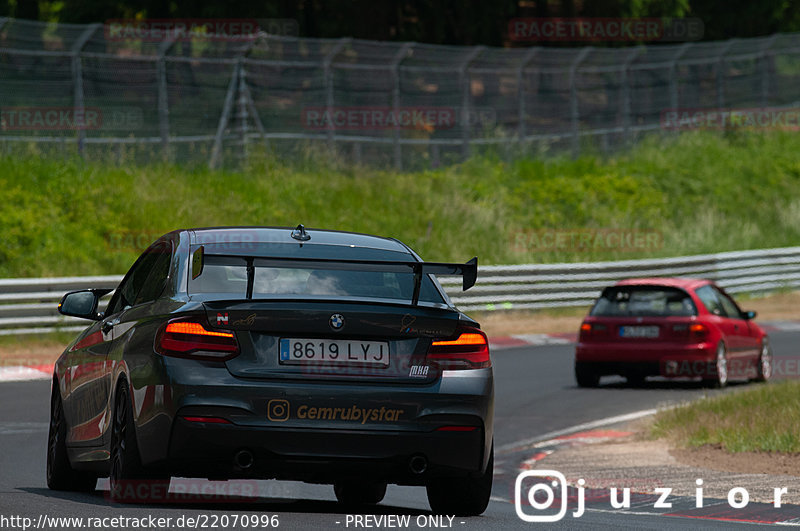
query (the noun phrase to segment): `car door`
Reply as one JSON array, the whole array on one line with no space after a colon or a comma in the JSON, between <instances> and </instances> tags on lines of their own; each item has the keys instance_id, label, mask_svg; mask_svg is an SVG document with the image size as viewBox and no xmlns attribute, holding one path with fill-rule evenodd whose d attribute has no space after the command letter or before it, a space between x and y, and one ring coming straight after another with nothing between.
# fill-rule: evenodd
<instances>
[{"instance_id":1,"label":"car door","mask_svg":"<svg viewBox=\"0 0 800 531\"><path fill-rule=\"evenodd\" d=\"M728 317L718 292L710 283L697 289L696 293L709 313L708 322L717 328L721 334L726 349L728 361L728 372L731 377L738 377L742 369L739 357L742 349L740 334L736 323Z\"/></svg>"},{"instance_id":2,"label":"car door","mask_svg":"<svg viewBox=\"0 0 800 531\"><path fill-rule=\"evenodd\" d=\"M102 404L103 414L110 420L113 413L113 403L112 396L114 368L121 360L127 333L134 323L129 314L130 309L141 308L145 302L142 297L147 295L145 288L148 284L148 279L154 276L156 269L162 270L165 262L167 270L169 266L171 246L170 242L161 242L147 249L133 265L115 292L107 308L100 325L104 335L108 337L107 360L102 377L104 381L102 392ZM103 426L104 442L111 422L106 422Z\"/></svg>"},{"instance_id":3,"label":"car door","mask_svg":"<svg viewBox=\"0 0 800 531\"><path fill-rule=\"evenodd\" d=\"M156 395L163 398L165 391L162 382L156 380L151 361L152 348L155 332L154 328L161 324L161 319L154 319L156 312L154 303L164 292L167 287L172 260L172 242L166 241L156 244L147 250L140 269L135 272L134 288L129 291L120 310L113 318L113 340L109 358L114 363L124 362L130 381L130 389L133 395L134 418L138 418L144 404L151 404L156 401ZM108 407L111 412L114 403L109 402Z\"/></svg>"},{"instance_id":4,"label":"car door","mask_svg":"<svg viewBox=\"0 0 800 531\"><path fill-rule=\"evenodd\" d=\"M736 339L736 347L735 358L740 366L735 369L751 372L756 368L759 352L758 340L755 336L752 328L748 320L744 318L743 314L738 306L729 295L716 286L711 286L720 301L728 319L733 325L733 333Z\"/></svg>"},{"instance_id":5,"label":"car door","mask_svg":"<svg viewBox=\"0 0 800 531\"><path fill-rule=\"evenodd\" d=\"M99 446L102 442L102 433L109 419L104 416L105 397L108 392L108 383L104 377L107 369L107 355L109 350L111 335L103 332L101 322L96 322L82 334L70 348L64 359L61 385L64 392L63 406L68 428L66 442L71 446Z\"/></svg>"}]
</instances>

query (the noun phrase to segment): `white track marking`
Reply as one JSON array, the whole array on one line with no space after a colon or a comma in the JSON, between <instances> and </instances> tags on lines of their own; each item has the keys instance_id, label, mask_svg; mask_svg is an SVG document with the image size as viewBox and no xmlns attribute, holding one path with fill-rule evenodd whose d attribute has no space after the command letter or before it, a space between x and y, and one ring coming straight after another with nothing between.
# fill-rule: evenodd
<instances>
[{"instance_id":1,"label":"white track marking","mask_svg":"<svg viewBox=\"0 0 800 531\"><path fill-rule=\"evenodd\" d=\"M659 409L647 409L625 414L601 419L576 425L571 427L551 432L498 447L495 452L501 453L528 447L537 443L565 435L627 421L633 420L655 414Z\"/></svg>"}]
</instances>

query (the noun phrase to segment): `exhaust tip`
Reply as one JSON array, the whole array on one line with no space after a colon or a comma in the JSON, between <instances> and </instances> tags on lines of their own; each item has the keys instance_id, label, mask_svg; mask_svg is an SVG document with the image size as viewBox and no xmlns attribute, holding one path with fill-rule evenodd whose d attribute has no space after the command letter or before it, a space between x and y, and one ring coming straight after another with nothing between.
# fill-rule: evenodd
<instances>
[{"instance_id":1,"label":"exhaust tip","mask_svg":"<svg viewBox=\"0 0 800 531\"><path fill-rule=\"evenodd\" d=\"M242 470L246 470L252 467L254 463L254 457L252 453L248 450L241 450L235 454L234 459L234 464L238 469Z\"/></svg>"},{"instance_id":2,"label":"exhaust tip","mask_svg":"<svg viewBox=\"0 0 800 531\"><path fill-rule=\"evenodd\" d=\"M409 468L411 472L418 475L423 473L427 470L428 462L425 456L421 455L414 455L409 461Z\"/></svg>"}]
</instances>

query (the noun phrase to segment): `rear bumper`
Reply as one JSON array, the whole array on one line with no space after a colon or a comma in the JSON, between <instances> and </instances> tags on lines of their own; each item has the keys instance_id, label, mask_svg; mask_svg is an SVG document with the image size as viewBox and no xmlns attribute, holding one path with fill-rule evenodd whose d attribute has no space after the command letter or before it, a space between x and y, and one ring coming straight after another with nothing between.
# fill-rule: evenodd
<instances>
[{"instance_id":1,"label":"rear bumper","mask_svg":"<svg viewBox=\"0 0 800 531\"><path fill-rule=\"evenodd\" d=\"M640 345L610 342L608 343L579 343L576 347L575 362L583 367L598 375L631 375L677 377L712 377L715 373L716 347L710 342L685 344L663 343L654 343L644 348Z\"/></svg>"},{"instance_id":2,"label":"rear bumper","mask_svg":"<svg viewBox=\"0 0 800 531\"><path fill-rule=\"evenodd\" d=\"M476 475L483 470L484 430L480 428L465 432L434 431L430 432L314 429L257 428L229 425L194 423L178 418L173 426L168 459L161 465L172 474L184 477L287 479L329 484L340 478L367 478L407 485L422 485L431 477ZM252 465L244 468L234 460L242 450L252 455ZM411 472L410 461L416 457L425 459L425 472Z\"/></svg>"},{"instance_id":3,"label":"rear bumper","mask_svg":"<svg viewBox=\"0 0 800 531\"><path fill-rule=\"evenodd\" d=\"M436 381L416 385L360 384L355 382L245 379L231 375L224 367L199 366L199 361L165 357L165 373L158 378L165 383L152 392L149 382L133 382L137 441L144 466L188 477L262 477L327 482L332 476L341 477L343 472L363 477L374 474L396 483L409 484L422 478L408 475L408 460L418 454L426 457L429 475L466 475L484 470L493 436L493 369L446 371ZM233 456L243 448L253 452L256 464L245 472L234 467ZM224 418L229 424L211 424L185 421L184 416ZM440 427L471 426L474 431L437 431Z\"/></svg>"}]
</instances>

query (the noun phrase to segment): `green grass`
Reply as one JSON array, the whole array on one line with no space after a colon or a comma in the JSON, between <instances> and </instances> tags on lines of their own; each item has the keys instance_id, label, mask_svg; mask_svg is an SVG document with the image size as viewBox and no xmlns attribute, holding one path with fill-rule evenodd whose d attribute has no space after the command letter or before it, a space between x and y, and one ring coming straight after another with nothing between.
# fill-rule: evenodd
<instances>
[{"instance_id":1,"label":"green grass","mask_svg":"<svg viewBox=\"0 0 800 531\"><path fill-rule=\"evenodd\" d=\"M465 260L477 254L482 264L575 261L671 256L729 250L798 245L800 237L800 136L792 132L738 133L688 133L673 137L653 136L621 156L501 160L488 154L451 167L408 174L318 161L304 164L278 163L265 157L238 171L215 171L156 163L143 166L75 160L53 160L31 147L24 156L0 156L0 277L122 274L138 254L135 244L120 249L119 237L149 241L157 234L181 227L220 225L297 225L364 232L396 237L411 245L427 260ZM615 249L572 249L550 252L514 248L519 234L531 230L611 229L661 231L664 246L644 253Z\"/></svg>"},{"instance_id":2,"label":"green grass","mask_svg":"<svg viewBox=\"0 0 800 531\"><path fill-rule=\"evenodd\" d=\"M800 432L796 429L800 422L800 381L784 381L776 384L761 385L738 392L712 398L705 398L677 408L660 412L656 417L651 433L655 437L668 439L682 447L696 447L706 445L716 445L731 453L752 451L794 453L800 452Z\"/></svg>"}]
</instances>

